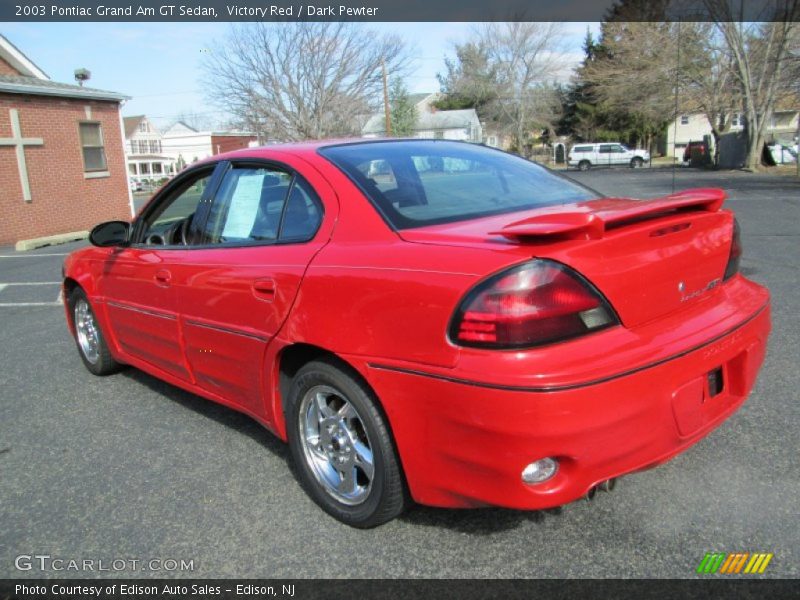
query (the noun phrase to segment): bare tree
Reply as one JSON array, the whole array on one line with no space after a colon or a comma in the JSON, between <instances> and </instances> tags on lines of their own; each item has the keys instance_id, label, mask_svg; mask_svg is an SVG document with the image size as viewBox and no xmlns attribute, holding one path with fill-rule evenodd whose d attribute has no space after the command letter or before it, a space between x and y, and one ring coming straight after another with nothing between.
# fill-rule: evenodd
<instances>
[{"instance_id":1,"label":"bare tree","mask_svg":"<svg viewBox=\"0 0 800 600\"><path fill-rule=\"evenodd\" d=\"M206 114L190 110L184 110L175 117L175 122L180 122L198 131L207 131L215 128L215 120L211 118Z\"/></svg>"},{"instance_id":2,"label":"bare tree","mask_svg":"<svg viewBox=\"0 0 800 600\"><path fill-rule=\"evenodd\" d=\"M226 39L212 50L203 67L210 99L233 115L240 125L265 137L283 140L302 140L356 134L367 117L376 109L381 85L381 62L385 61L389 73L400 74L406 65L404 45L396 36L382 35L351 23L332 22L266 23L261 22L232 28Z\"/></svg>"},{"instance_id":3,"label":"bare tree","mask_svg":"<svg viewBox=\"0 0 800 600\"><path fill-rule=\"evenodd\" d=\"M649 147L655 135L661 132L668 121L675 116L675 86L679 79L676 75L677 64L675 60L679 43L676 24L667 22L629 21L607 21L602 24L601 37L594 50L594 56L580 67L577 74L580 80L588 85L588 90L598 103L598 108L610 118L607 126L611 129L627 132Z\"/></svg>"},{"instance_id":4,"label":"bare tree","mask_svg":"<svg viewBox=\"0 0 800 600\"><path fill-rule=\"evenodd\" d=\"M513 140L517 151L524 152L524 148L529 144L531 131L535 129L551 129L559 115L560 105L555 87L551 83L565 70L566 62L563 49L563 37L560 23L528 22L484 23L475 30L473 44L485 53L489 71L496 80L499 92L496 99L489 104L488 109L498 124L505 125Z\"/></svg>"},{"instance_id":5,"label":"bare tree","mask_svg":"<svg viewBox=\"0 0 800 600\"><path fill-rule=\"evenodd\" d=\"M730 59L733 76L741 93L748 147L745 166L752 170L759 164L764 140L765 126L772 114L778 99L790 89L793 82L789 80L789 50L795 38L800 10L797 0L780 0L772 6L774 13L762 16L770 22L736 22L736 16L727 0L705 0L705 4L718 30L725 42Z\"/></svg>"},{"instance_id":6,"label":"bare tree","mask_svg":"<svg viewBox=\"0 0 800 600\"><path fill-rule=\"evenodd\" d=\"M710 126L714 144L713 165L719 165L720 142L722 135L730 130L733 116L733 109L741 104L741 91L734 80L733 65L726 44L716 30L716 24L707 22L682 23L681 39L687 41L683 46L685 50L679 75L685 84L681 87L684 92L683 106L685 110L696 110L704 114Z\"/></svg>"}]
</instances>

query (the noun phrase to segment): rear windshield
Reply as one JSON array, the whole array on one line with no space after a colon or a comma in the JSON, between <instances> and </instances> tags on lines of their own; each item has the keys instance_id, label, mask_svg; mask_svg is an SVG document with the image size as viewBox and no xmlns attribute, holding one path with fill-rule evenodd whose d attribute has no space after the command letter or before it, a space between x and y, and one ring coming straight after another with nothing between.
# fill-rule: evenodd
<instances>
[{"instance_id":1,"label":"rear windshield","mask_svg":"<svg viewBox=\"0 0 800 600\"><path fill-rule=\"evenodd\" d=\"M401 141L397 142L371 142L325 147L319 152L341 169L357 184L393 228L404 229L519 211L544 206L576 202L597 198L599 194L520 157L484 147L467 143L431 141Z\"/></svg>"}]
</instances>

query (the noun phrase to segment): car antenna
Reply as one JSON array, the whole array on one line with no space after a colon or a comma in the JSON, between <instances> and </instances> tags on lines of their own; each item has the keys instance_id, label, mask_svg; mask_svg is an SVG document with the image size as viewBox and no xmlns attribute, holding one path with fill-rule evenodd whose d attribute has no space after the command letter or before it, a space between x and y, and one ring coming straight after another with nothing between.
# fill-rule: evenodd
<instances>
[{"instance_id":1,"label":"car antenna","mask_svg":"<svg viewBox=\"0 0 800 600\"><path fill-rule=\"evenodd\" d=\"M676 64L675 87L675 99L674 122L673 152L672 169L672 193L674 194L676 190L676 161L677 155L676 151L677 143L677 132L679 116L678 114L679 108L679 95L680 73L680 59L681 45L680 41L681 29L681 19L678 17L677 26L677 55Z\"/></svg>"}]
</instances>

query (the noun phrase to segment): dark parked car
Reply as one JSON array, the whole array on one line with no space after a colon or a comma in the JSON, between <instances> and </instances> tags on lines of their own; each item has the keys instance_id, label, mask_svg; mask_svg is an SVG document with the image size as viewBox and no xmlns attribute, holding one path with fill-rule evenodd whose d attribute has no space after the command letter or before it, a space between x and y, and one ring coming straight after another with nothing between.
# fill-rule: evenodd
<instances>
[{"instance_id":1,"label":"dark parked car","mask_svg":"<svg viewBox=\"0 0 800 600\"><path fill-rule=\"evenodd\" d=\"M708 145L703 141L693 141L688 143L684 151L683 158L683 162L687 163L704 164L710 160Z\"/></svg>"}]
</instances>

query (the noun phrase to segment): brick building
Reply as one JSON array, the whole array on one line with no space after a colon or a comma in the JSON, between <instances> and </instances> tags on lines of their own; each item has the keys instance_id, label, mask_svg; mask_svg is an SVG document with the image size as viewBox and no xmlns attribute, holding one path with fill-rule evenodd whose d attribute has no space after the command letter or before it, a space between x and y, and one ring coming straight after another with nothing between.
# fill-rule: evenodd
<instances>
[{"instance_id":1,"label":"brick building","mask_svg":"<svg viewBox=\"0 0 800 600\"><path fill-rule=\"evenodd\" d=\"M117 93L51 81L47 75L0 34L0 215L0 244L12 244L20 240L59 234L86 231L99 222L114 219L130 219L132 203L126 172L124 141L120 108L126 97Z\"/></svg>"}]
</instances>

